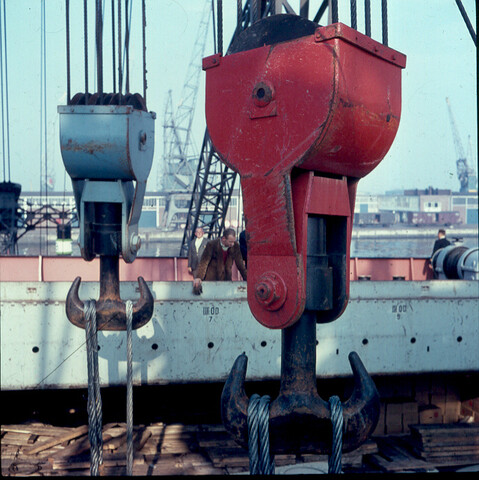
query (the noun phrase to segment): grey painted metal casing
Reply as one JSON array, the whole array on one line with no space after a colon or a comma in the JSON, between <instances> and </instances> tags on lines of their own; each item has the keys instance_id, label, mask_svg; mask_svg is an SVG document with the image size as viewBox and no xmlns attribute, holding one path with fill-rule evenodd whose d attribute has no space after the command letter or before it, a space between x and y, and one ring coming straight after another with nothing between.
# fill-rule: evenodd
<instances>
[{"instance_id":1,"label":"grey painted metal casing","mask_svg":"<svg viewBox=\"0 0 479 480\"><path fill-rule=\"evenodd\" d=\"M351 376L348 358L349 351L357 351L370 374L389 374L474 371L479 370L479 282L446 280L415 282L352 282L349 306L339 319L329 324L318 325L317 374L322 377ZM147 325L133 332L133 375L135 384L158 384L224 381L237 356L245 351L249 359L247 380L276 379L280 376L281 331L264 328L252 316L248 307L245 282L204 282L202 296L193 295L191 282L148 282L155 300L154 316ZM70 284L65 282L2 282L0 287L1 329L1 388L5 390L83 387L87 386L85 331L72 325L65 316L65 300ZM98 332L100 381L104 385L126 384L126 332ZM98 298L98 283L86 282L81 285L81 298ZM121 282L122 299L138 298L137 283Z\"/></svg>"},{"instance_id":2,"label":"grey painted metal casing","mask_svg":"<svg viewBox=\"0 0 479 480\"><path fill-rule=\"evenodd\" d=\"M118 106L79 105L75 106L58 106L60 118L60 144L64 165L71 178L80 222L80 247L83 259L90 260L94 257L95 252L90 251L85 214L85 204L91 202L120 203L122 214L121 241L121 253L126 262L131 263L136 257L140 244L138 236L138 224L141 212L147 179L151 168L154 150L154 127L155 113L135 109L130 105Z\"/></svg>"},{"instance_id":3,"label":"grey painted metal casing","mask_svg":"<svg viewBox=\"0 0 479 480\"><path fill-rule=\"evenodd\" d=\"M147 112L135 109L131 106L101 106L80 105L76 106L59 106L58 110L60 118L60 146L65 167L72 179L77 180L83 179L108 180L135 180L141 182L146 182L151 168L154 150L154 120L156 115L152 112Z\"/></svg>"}]
</instances>

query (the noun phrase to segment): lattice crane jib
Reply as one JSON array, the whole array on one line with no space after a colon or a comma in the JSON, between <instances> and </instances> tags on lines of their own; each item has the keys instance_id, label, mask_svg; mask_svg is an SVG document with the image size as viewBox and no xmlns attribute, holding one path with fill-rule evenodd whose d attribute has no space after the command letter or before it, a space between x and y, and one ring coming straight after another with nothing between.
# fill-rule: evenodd
<instances>
[{"instance_id":1,"label":"lattice crane jib","mask_svg":"<svg viewBox=\"0 0 479 480\"><path fill-rule=\"evenodd\" d=\"M204 5L198 28L179 103L175 111L173 105L173 91L169 90L165 104L164 121L163 125L164 145L162 165L158 167L157 185L158 191L167 193L166 205L161 227L167 229L171 227L171 222L177 211L175 206L177 194L192 193L198 159L198 153L195 148L192 136L192 128L201 73L201 59L204 55L211 17L211 2L207 0Z\"/></svg>"},{"instance_id":2,"label":"lattice crane jib","mask_svg":"<svg viewBox=\"0 0 479 480\"><path fill-rule=\"evenodd\" d=\"M456 155L456 161L457 175L460 185L460 193L465 193L469 192L470 186L470 180L475 179L474 170L468 163L457 127L449 98L447 96L446 100L450 121L451 128Z\"/></svg>"}]
</instances>

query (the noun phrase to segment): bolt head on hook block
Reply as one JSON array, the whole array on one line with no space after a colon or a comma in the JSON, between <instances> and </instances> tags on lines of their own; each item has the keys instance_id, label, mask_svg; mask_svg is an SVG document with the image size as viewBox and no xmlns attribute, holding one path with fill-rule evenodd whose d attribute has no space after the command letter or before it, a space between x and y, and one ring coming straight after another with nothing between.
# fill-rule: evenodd
<instances>
[{"instance_id":1,"label":"bolt head on hook block","mask_svg":"<svg viewBox=\"0 0 479 480\"><path fill-rule=\"evenodd\" d=\"M239 42L249 48L224 56L216 55L203 59L203 68L206 72L206 115L208 131L215 150L227 166L240 174L248 242L248 285L248 300L251 311L258 321L269 328L285 328L298 320L306 307L307 243L307 217L313 215L345 218L340 236L347 239L341 251L325 252L332 271L333 290L341 283L341 294L333 291L333 298L339 298L340 306L333 305L329 314L320 314L330 322L341 313L349 292L349 247L357 181L377 166L389 150L398 129L401 110L401 69L405 67L405 56L340 23L318 28L307 23L304 36L298 36L296 25L302 30L305 20L293 15L274 15L258 22L244 31ZM271 309L271 305L257 289L267 271L279 272L284 282L284 300L279 308ZM325 241L330 246L338 234L334 221ZM312 177L306 195L298 185L310 172ZM343 255L341 266L336 265L333 256ZM284 38L289 31L295 31L295 38ZM280 32L287 32L278 40Z\"/></svg>"}]
</instances>

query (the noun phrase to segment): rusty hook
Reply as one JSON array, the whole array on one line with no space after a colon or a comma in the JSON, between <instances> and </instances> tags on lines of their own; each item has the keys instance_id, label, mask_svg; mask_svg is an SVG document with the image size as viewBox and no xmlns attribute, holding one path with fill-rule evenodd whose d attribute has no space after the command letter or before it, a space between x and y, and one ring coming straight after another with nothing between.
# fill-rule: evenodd
<instances>
[{"instance_id":1,"label":"rusty hook","mask_svg":"<svg viewBox=\"0 0 479 480\"><path fill-rule=\"evenodd\" d=\"M113 330L115 331L126 330L126 309L125 304L120 297L119 284L119 260L118 256L100 255L100 296L96 304L96 311L98 330ZM140 299L133 305L133 329L139 328L146 324L152 318L154 303L153 297L144 279L140 276L138 280L140 295ZM81 328L85 328L85 318L83 309L84 305L80 299L78 294L81 281L81 277L76 277L68 293L66 301L66 313L70 322Z\"/></svg>"},{"instance_id":2,"label":"rusty hook","mask_svg":"<svg viewBox=\"0 0 479 480\"><path fill-rule=\"evenodd\" d=\"M316 318L313 312L306 312L295 324L282 330L282 353L280 394L271 404L269 425L270 439L270 450L271 454L288 453L315 453L331 454L331 434L332 430L329 404L318 395L316 383ZM343 437L343 451L347 452L355 449L365 441L377 425L380 410L379 395L373 381L369 375L356 352L350 352L349 358L355 381L354 389L351 396L343 405L344 428ZM247 365L247 356L243 353L236 360L223 389L221 400L221 413L225 428L240 445L247 448L248 441L247 413L249 401L244 388Z\"/></svg>"}]
</instances>

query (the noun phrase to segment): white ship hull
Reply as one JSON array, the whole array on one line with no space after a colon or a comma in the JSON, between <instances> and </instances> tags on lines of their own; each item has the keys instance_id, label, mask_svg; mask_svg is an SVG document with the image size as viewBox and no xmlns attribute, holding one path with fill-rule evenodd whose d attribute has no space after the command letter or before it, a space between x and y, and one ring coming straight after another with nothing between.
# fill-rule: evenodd
<instances>
[{"instance_id":1,"label":"white ship hull","mask_svg":"<svg viewBox=\"0 0 479 480\"><path fill-rule=\"evenodd\" d=\"M356 281L351 283L350 302L344 314L335 322L317 326L317 375L323 377L347 376L351 374L348 358L349 351L357 351L370 374L381 375L435 372L466 372L479 370L479 281ZM192 282L148 282L155 299L154 315L150 322L133 333L134 384L141 385L224 381L238 355L245 352L249 358L247 380L278 379L280 374L281 331L264 328L251 316L246 299L246 282L205 282L202 296L192 295ZM1 390L8 390L87 387L85 331L72 325L65 316L65 300L71 282L2 282L0 287L1 327ZM98 332L100 384L107 386L126 384L126 332ZM84 282L80 290L81 299L98 298L98 282ZM122 299L138 299L137 283L121 282Z\"/></svg>"}]
</instances>

